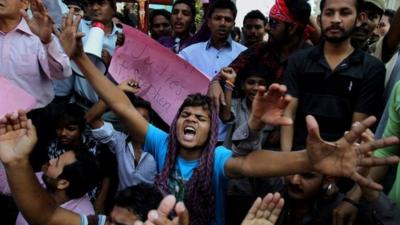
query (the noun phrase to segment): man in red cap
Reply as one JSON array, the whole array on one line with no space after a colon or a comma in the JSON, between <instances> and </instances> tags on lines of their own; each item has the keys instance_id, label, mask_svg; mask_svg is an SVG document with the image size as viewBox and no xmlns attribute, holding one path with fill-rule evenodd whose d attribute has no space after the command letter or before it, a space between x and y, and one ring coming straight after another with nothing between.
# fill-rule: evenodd
<instances>
[{"instance_id":1,"label":"man in red cap","mask_svg":"<svg viewBox=\"0 0 400 225\"><path fill-rule=\"evenodd\" d=\"M277 0L275 5L271 9L267 26L267 29L269 36L268 42L262 42L254 45L239 55L229 66L233 68L238 75L239 80L241 76L241 72L245 69L252 63L257 63L263 66L268 70L271 71L267 86L273 82L281 82L283 73L287 63L288 56L295 51L309 46L305 40L305 34L311 11L311 8L305 0ZM218 105L225 102L221 86L217 80L215 80L210 87L209 93L213 99Z\"/></svg>"}]
</instances>

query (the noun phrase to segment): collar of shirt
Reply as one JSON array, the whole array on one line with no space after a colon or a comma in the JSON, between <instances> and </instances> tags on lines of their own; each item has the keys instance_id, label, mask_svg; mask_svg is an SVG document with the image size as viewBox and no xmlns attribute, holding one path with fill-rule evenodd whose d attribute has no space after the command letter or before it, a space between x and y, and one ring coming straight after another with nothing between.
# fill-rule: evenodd
<instances>
[{"instance_id":1,"label":"collar of shirt","mask_svg":"<svg viewBox=\"0 0 400 225\"><path fill-rule=\"evenodd\" d=\"M314 60L314 61L318 61L325 60L324 51L324 41L321 41L310 53L310 58ZM363 57L364 55L363 51L357 48L353 49L355 50L344 60L346 61L350 64L355 64L360 63L363 61Z\"/></svg>"},{"instance_id":2,"label":"collar of shirt","mask_svg":"<svg viewBox=\"0 0 400 225\"><path fill-rule=\"evenodd\" d=\"M232 49L232 43L233 41L230 35L229 36L225 43L225 47L227 48ZM209 48L213 47L212 41L211 37L207 42L206 46L206 50L211 49Z\"/></svg>"},{"instance_id":3,"label":"collar of shirt","mask_svg":"<svg viewBox=\"0 0 400 225\"><path fill-rule=\"evenodd\" d=\"M17 30L27 34L31 36L34 36L35 35L30 29L25 19L23 18L22 17L20 22L14 30L16 31Z\"/></svg>"}]
</instances>

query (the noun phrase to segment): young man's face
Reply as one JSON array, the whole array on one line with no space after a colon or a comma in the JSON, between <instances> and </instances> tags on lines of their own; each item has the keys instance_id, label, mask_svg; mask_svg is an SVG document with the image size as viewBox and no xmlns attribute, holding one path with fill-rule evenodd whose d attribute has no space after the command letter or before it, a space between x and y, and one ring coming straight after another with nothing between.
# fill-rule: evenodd
<instances>
[{"instance_id":1,"label":"young man's face","mask_svg":"<svg viewBox=\"0 0 400 225\"><path fill-rule=\"evenodd\" d=\"M324 37L327 42L338 43L345 41L350 38L356 25L357 19L356 0L327 0L319 18L319 22L321 27L322 36Z\"/></svg>"},{"instance_id":2,"label":"young man's face","mask_svg":"<svg viewBox=\"0 0 400 225\"><path fill-rule=\"evenodd\" d=\"M228 39L235 24L234 19L233 12L229 9L215 9L208 21L208 26L210 30L212 39L217 40L224 41Z\"/></svg>"},{"instance_id":3,"label":"young man's face","mask_svg":"<svg viewBox=\"0 0 400 225\"><path fill-rule=\"evenodd\" d=\"M381 17L382 16L376 13L372 10L364 9L360 14L362 19L360 22L360 26L356 27L354 33L352 37L356 40L362 41L367 41L372 36L374 31L378 25Z\"/></svg>"},{"instance_id":4,"label":"young man's face","mask_svg":"<svg viewBox=\"0 0 400 225\"><path fill-rule=\"evenodd\" d=\"M80 140L82 132L77 124L65 123L58 123L56 126L56 132L58 143L59 143L64 146L75 146L80 143Z\"/></svg>"},{"instance_id":5,"label":"young man's face","mask_svg":"<svg viewBox=\"0 0 400 225\"><path fill-rule=\"evenodd\" d=\"M247 46L249 46L255 43L262 42L266 32L264 22L263 20L255 18L249 18L244 21L244 25L242 30L244 38L245 41Z\"/></svg>"},{"instance_id":6,"label":"young man's face","mask_svg":"<svg viewBox=\"0 0 400 225\"><path fill-rule=\"evenodd\" d=\"M115 205L112 210L110 214L111 222L110 220L110 225L133 225L139 218L137 215L126 208Z\"/></svg>"},{"instance_id":7,"label":"young man's face","mask_svg":"<svg viewBox=\"0 0 400 225\"><path fill-rule=\"evenodd\" d=\"M169 20L167 20L167 18L162 15L158 15L153 18L152 25L151 29L152 37L157 39L158 38L164 36L170 36L172 31L171 26L171 24Z\"/></svg>"},{"instance_id":8,"label":"young man's face","mask_svg":"<svg viewBox=\"0 0 400 225\"><path fill-rule=\"evenodd\" d=\"M381 19L378 24L378 25L374 31L374 34L380 37L386 36L384 35L389 31L390 27L389 17L385 15L383 15Z\"/></svg>"},{"instance_id":9,"label":"young man's face","mask_svg":"<svg viewBox=\"0 0 400 225\"><path fill-rule=\"evenodd\" d=\"M175 34L184 34L189 33L190 26L193 20L193 16L190 8L187 4L181 3L180 4L176 4L172 10L171 19L171 23Z\"/></svg>"},{"instance_id":10,"label":"young man's face","mask_svg":"<svg viewBox=\"0 0 400 225\"><path fill-rule=\"evenodd\" d=\"M69 151L65 152L57 158L49 160L47 164L42 167L42 171L44 174L44 178L46 183L54 184L55 183L51 181L56 181L59 176L63 171L64 167L73 163L76 161L75 155L73 151Z\"/></svg>"},{"instance_id":11,"label":"young man's face","mask_svg":"<svg viewBox=\"0 0 400 225\"><path fill-rule=\"evenodd\" d=\"M248 101L251 102L253 101L255 96L256 96L257 92L259 86L266 86L266 80L259 76L250 76L243 82L242 87L242 89Z\"/></svg>"},{"instance_id":12,"label":"young man's face","mask_svg":"<svg viewBox=\"0 0 400 225\"><path fill-rule=\"evenodd\" d=\"M269 39L274 41L278 43L285 44L288 42L289 38L289 31L288 33L289 24L285 22L275 18L270 17L267 26L267 31L269 35Z\"/></svg>"},{"instance_id":13,"label":"young man's face","mask_svg":"<svg viewBox=\"0 0 400 225\"><path fill-rule=\"evenodd\" d=\"M183 109L178 118L176 126L176 131L177 139L181 147L188 150L192 149L197 150L204 146L209 135L211 122L210 113L208 109L204 109L203 106L188 106Z\"/></svg>"},{"instance_id":14,"label":"young man's face","mask_svg":"<svg viewBox=\"0 0 400 225\"><path fill-rule=\"evenodd\" d=\"M287 183L287 187L289 196L294 199L299 200L305 200L313 198L319 195L322 189L323 180L323 176L320 174L314 173L310 172L312 173L297 174L289 176L288 175L285 179Z\"/></svg>"},{"instance_id":15,"label":"young man's face","mask_svg":"<svg viewBox=\"0 0 400 225\"><path fill-rule=\"evenodd\" d=\"M114 9L112 8L109 1L105 0L104 1L98 2L93 2L88 5L88 8L90 12L91 18L93 21L97 21L102 23L104 24L108 24L112 23L112 20L113 16L115 13Z\"/></svg>"},{"instance_id":16,"label":"young man's face","mask_svg":"<svg viewBox=\"0 0 400 225\"><path fill-rule=\"evenodd\" d=\"M28 0L0 0L0 18L19 18L21 17L20 12L21 9L27 9L29 5L29 4Z\"/></svg>"}]
</instances>

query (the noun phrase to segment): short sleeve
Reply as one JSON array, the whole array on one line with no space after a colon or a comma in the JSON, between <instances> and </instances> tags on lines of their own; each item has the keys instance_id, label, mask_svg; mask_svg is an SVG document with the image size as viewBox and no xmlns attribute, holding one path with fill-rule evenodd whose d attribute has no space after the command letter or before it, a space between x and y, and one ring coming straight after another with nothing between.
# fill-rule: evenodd
<instances>
[{"instance_id":1,"label":"short sleeve","mask_svg":"<svg viewBox=\"0 0 400 225\"><path fill-rule=\"evenodd\" d=\"M157 163L158 169L159 172L162 167L164 162L168 144L168 134L156 127L149 123L148 127L145 140L144 147L144 151L149 153L153 155Z\"/></svg>"},{"instance_id":2,"label":"short sleeve","mask_svg":"<svg viewBox=\"0 0 400 225\"><path fill-rule=\"evenodd\" d=\"M215 149L214 166L214 176L216 176L221 182L221 178L223 180L227 180L227 178L225 174L225 163L226 163L228 159L232 157L232 151L222 146L220 146Z\"/></svg>"}]
</instances>

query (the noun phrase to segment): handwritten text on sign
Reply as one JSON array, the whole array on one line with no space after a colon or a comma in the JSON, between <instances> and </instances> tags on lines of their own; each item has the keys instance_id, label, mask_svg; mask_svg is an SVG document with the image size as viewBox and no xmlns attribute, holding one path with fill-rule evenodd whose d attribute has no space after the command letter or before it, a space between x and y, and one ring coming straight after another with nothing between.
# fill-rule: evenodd
<instances>
[{"instance_id":1,"label":"handwritten text on sign","mask_svg":"<svg viewBox=\"0 0 400 225\"><path fill-rule=\"evenodd\" d=\"M35 97L32 96L19 87L11 81L8 80L0 75L0 118L2 118L5 114L17 112L19 110L24 110L28 111L34 107L37 103Z\"/></svg>"},{"instance_id":2,"label":"handwritten text on sign","mask_svg":"<svg viewBox=\"0 0 400 225\"><path fill-rule=\"evenodd\" d=\"M200 72L188 63L176 55L171 51L138 30L125 26L124 29L125 40L124 45L118 48L113 56L111 64L109 68L109 72L116 81L120 83L129 79L134 79L139 82L142 92L138 95L151 102L153 108L161 117L166 122L170 124L184 99L191 93L206 93L210 81L208 77Z\"/></svg>"}]
</instances>

